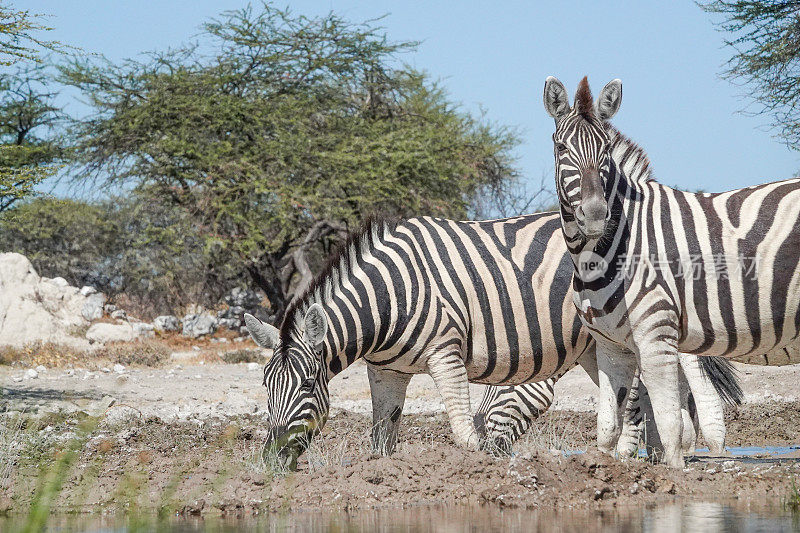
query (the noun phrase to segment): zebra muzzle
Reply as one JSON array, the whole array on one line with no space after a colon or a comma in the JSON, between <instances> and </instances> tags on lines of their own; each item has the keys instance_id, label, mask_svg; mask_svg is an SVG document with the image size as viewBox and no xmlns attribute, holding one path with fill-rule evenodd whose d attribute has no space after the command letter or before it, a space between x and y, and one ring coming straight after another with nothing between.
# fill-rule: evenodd
<instances>
[{"instance_id":1,"label":"zebra muzzle","mask_svg":"<svg viewBox=\"0 0 800 533\"><path fill-rule=\"evenodd\" d=\"M290 428L285 425L277 426L270 429L263 451L263 457L268 464L275 464L287 470L296 470L298 458L308 447L312 438L320 431L321 425L315 420L308 420Z\"/></svg>"}]
</instances>

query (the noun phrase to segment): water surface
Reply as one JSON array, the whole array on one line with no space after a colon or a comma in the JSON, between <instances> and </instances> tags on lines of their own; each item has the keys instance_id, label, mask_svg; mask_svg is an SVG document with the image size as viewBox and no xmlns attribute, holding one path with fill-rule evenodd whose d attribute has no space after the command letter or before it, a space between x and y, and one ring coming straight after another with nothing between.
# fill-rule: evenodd
<instances>
[{"instance_id":1,"label":"water surface","mask_svg":"<svg viewBox=\"0 0 800 533\"><path fill-rule=\"evenodd\" d=\"M172 517L161 521L151 517L132 518L120 516L53 516L48 526L47 531L71 532L75 531L132 533L136 531L191 532L220 532L300 531L379 532L475 532L484 531L589 533L610 531L641 532L701 531L706 532L781 532L800 531L800 514L779 506L745 507L739 504L704 502L681 502L644 507L625 507L608 510L571 510L547 511L511 509L503 510L496 507L463 506L389 508L376 510L349 512L310 512L274 513L241 519L231 518ZM0 518L0 531L22 531L25 526L24 517Z\"/></svg>"}]
</instances>

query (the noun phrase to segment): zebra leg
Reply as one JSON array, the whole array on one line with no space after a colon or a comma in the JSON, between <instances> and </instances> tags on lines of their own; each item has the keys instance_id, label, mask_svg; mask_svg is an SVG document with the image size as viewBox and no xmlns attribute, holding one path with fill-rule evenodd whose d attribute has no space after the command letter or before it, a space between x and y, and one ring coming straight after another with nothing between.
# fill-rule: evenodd
<instances>
[{"instance_id":1,"label":"zebra leg","mask_svg":"<svg viewBox=\"0 0 800 533\"><path fill-rule=\"evenodd\" d=\"M698 357L691 355L681 355L680 362L684 376L693 397L700 429L711 453L720 454L725 452L726 427L724 421L724 406L721 398L707 377L703 374Z\"/></svg>"},{"instance_id":2,"label":"zebra leg","mask_svg":"<svg viewBox=\"0 0 800 533\"><path fill-rule=\"evenodd\" d=\"M641 379L647 387L653 410L654 419L664 451L663 462L673 467L683 467L682 437L683 421L681 410L679 379L679 356L674 342L668 342L660 333L655 339L637 344L639 348L639 362L641 370Z\"/></svg>"},{"instance_id":3,"label":"zebra leg","mask_svg":"<svg viewBox=\"0 0 800 533\"><path fill-rule=\"evenodd\" d=\"M622 457L630 457L635 456L638 452L644 414L649 403L649 399L645 397L646 391L645 387L641 384L639 371L637 367L627 397L622 422L622 427L616 449L618 454ZM623 393L618 391L617 394Z\"/></svg>"},{"instance_id":4,"label":"zebra leg","mask_svg":"<svg viewBox=\"0 0 800 533\"><path fill-rule=\"evenodd\" d=\"M628 391L624 385L614 391L614 397L619 398L627 393L627 399L619 438L616 444L617 453L621 456L632 456L637 454L641 431L642 415L639 394L639 376L638 368ZM594 383L599 386L598 367L596 349L592 347L578 359L578 363L582 366Z\"/></svg>"},{"instance_id":5,"label":"zebra leg","mask_svg":"<svg viewBox=\"0 0 800 533\"><path fill-rule=\"evenodd\" d=\"M406 391L412 375L377 367L368 363L367 370L370 386L373 411L372 442L373 452L383 455L391 455L395 449L398 430L406 395Z\"/></svg>"},{"instance_id":6,"label":"zebra leg","mask_svg":"<svg viewBox=\"0 0 800 533\"><path fill-rule=\"evenodd\" d=\"M480 440L473 421L471 410L469 392L468 375L459 351L451 350L444 352L435 352L429 356L427 363L429 375L433 378L446 409L454 435L456 443L461 446L473 449L479 449Z\"/></svg>"},{"instance_id":7,"label":"zebra leg","mask_svg":"<svg viewBox=\"0 0 800 533\"><path fill-rule=\"evenodd\" d=\"M634 355L627 350L614 346L602 346L598 344L597 349L598 382L599 388L597 403L597 422L598 448L604 452L613 454L618 443L622 428L622 407L628 397L628 392L632 385L636 367Z\"/></svg>"},{"instance_id":8,"label":"zebra leg","mask_svg":"<svg viewBox=\"0 0 800 533\"><path fill-rule=\"evenodd\" d=\"M654 414L647 388L641 380L638 371L628 397L628 401L623 419L623 430L616 450L622 456L634 456L638 451L640 442L644 443L648 455L662 457L664 450L654 420ZM692 395L682 374L681 377L681 412L683 421L682 446L684 453L689 453L694 451L697 439L697 416Z\"/></svg>"}]
</instances>

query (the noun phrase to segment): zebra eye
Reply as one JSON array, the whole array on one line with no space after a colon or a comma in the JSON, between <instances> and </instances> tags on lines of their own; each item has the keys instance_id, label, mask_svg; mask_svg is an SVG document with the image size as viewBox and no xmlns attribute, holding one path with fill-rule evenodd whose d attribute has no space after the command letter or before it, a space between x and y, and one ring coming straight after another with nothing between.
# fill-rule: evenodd
<instances>
[{"instance_id":1,"label":"zebra eye","mask_svg":"<svg viewBox=\"0 0 800 533\"><path fill-rule=\"evenodd\" d=\"M567 151L567 146L562 143L557 143L556 146L556 148L559 154L563 154L564 153Z\"/></svg>"},{"instance_id":2,"label":"zebra eye","mask_svg":"<svg viewBox=\"0 0 800 533\"><path fill-rule=\"evenodd\" d=\"M315 381L315 377L311 376L307 378L301 383L301 389L308 391L309 390L313 389L313 388Z\"/></svg>"}]
</instances>

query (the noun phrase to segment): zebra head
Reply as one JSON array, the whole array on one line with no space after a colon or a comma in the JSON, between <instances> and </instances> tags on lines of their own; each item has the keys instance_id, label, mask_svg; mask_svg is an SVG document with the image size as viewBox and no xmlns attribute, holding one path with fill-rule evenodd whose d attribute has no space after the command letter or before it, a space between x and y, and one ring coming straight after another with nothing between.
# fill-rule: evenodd
<instances>
[{"instance_id":1,"label":"zebra head","mask_svg":"<svg viewBox=\"0 0 800 533\"><path fill-rule=\"evenodd\" d=\"M557 191L565 220L575 220L579 230L587 240L598 239L604 233L610 213L605 191L611 164L610 141L604 123L615 115L621 103L622 90L621 81L617 79L610 82L603 88L595 106L586 76L580 83L574 99L574 106L570 108L565 87L559 80L551 76L546 79L544 91L544 104L547 111L555 120L556 129L553 135Z\"/></svg>"},{"instance_id":2,"label":"zebra head","mask_svg":"<svg viewBox=\"0 0 800 533\"><path fill-rule=\"evenodd\" d=\"M268 391L266 412L270 426L264 454L276 454L280 462L291 469L295 469L297 459L307 447L312 437L321 431L327 419L329 404L327 370L322 358L323 344L327 331L327 319L322 307L316 303L309 307L299 328L293 328L287 338L282 340L278 328L261 322L250 314L244 314L249 333L259 346L273 349L273 355L265 366L263 382Z\"/></svg>"}]
</instances>

